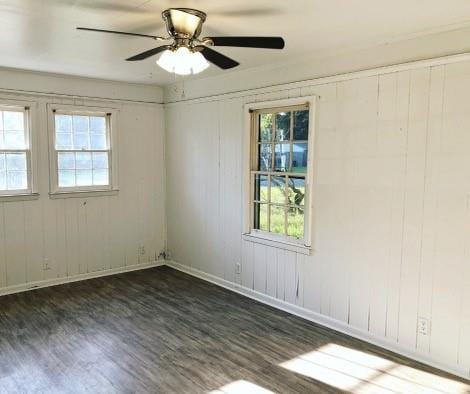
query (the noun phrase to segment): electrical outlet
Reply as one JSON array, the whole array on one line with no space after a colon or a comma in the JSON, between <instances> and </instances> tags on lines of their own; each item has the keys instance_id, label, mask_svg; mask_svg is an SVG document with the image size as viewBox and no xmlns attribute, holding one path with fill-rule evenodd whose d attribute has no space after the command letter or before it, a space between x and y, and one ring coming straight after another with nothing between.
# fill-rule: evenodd
<instances>
[{"instance_id":1,"label":"electrical outlet","mask_svg":"<svg viewBox=\"0 0 470 394\"><path fill-rule=\"evenodd\" d=\"M146 251L145 250L145 246L142 244L140 244L139 247L139 254L141 255L145 255Z\"/></svg>"},{"instance_id":2,"label":"electrical outlet","mask_svg":"<svg viewBox=\"0 0 470 394\"><path fill-rule=\"evenodd\" d=\"M418 333L422 335L429 335L430 327L430 323L428 319L424 318L418 318Z\"/></svg>"},{"instance_id":3,"label":"electrical outlet","mask_svg":"<svg viewBox=\"0 0 470 394\"><path fill-rule=\"evenodd\" d=\"M235 272L236 274L240 274L241 272L241 265L238 261L235 265Z\"/></svg>"},{"instance_id":4,"label":"electrical outlet","mask_svg":"<svg viewBox=\"0 0 470 394\"><path fill-rule=\"evenodd\" d=\"M49 270L51 269L50 262L48 258L44 258L43 263L43 270Z\"/></svg>"}]
</instances>

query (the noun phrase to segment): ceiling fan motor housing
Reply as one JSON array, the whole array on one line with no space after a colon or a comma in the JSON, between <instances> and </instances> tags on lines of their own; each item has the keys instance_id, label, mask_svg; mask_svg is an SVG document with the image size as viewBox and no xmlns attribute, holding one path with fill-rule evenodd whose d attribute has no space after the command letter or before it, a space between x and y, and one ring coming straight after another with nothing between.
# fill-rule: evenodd
<instances>
[{"instance_id":1,"label":"ceiling fan motor housing","mask_svg":"<svg viewBox=\"0 0 470 394\"><path fill-rule=\"evenodd\" d=\"M203 12L198 10L187 8L171 8L163 11L162 16L165 22L167 30L170 36L174 37L176 39L195 39L200 35L204 21L206 20L206 14Z\"/></svg>"}]
</instances>

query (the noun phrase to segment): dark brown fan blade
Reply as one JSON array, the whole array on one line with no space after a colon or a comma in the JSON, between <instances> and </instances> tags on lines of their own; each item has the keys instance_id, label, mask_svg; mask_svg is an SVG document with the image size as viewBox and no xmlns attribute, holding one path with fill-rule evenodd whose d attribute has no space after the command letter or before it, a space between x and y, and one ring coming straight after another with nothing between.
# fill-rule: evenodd
<instances>
[{"instance_id":1,"label":"dark brown fan blade","mask_svg":"<svg viewBox=\"0 0 470 394\"><path fill-rule=\"evenodd\" d=\"M211 40L215 46L247 47L256 48L279 49L283 49L285 44L283 38L279 37L268 37L230 36L228 37L210 37L204 38Z\"/></svg>"},{"instance_id":2,"label":"dark brown fan blade","mask_svg":"<svg viewBox=\"0 0 470 394\"><path fill-rule=\"evenodd\" d=\"M157 40L165 40L165 38L157 36L144 34L136 33L125 32L109 30L98 29L81 27L77 27L76 29L79 30L97 32L107 33L124 35L141 37L150 38Z\"/></svg>"},{"instance_id":3,"label":"dark brown fan blade","mask_svg":"<svg viewBox=\"0 0 470 394\"><path fill-rule=\"evenodd\" d=\"M196 49L198 49L205 58L210 62L222 69L228 69L233 68L239 65L239 63L232 59L210 48L203 46L197 46Z\"/></svg>"},{"instance_id":4,"label":"dark brown fan blade","mask_svg":"<svg viewBox=\"0 0 470 394\"><path fill-rule=\"evenodd\" d=\"M158 47L152 49L136 55L125 60L130 61L137 61L146 59L159 53L170 48L170 46L166 45Z\"/></svg>"}]
</instances>

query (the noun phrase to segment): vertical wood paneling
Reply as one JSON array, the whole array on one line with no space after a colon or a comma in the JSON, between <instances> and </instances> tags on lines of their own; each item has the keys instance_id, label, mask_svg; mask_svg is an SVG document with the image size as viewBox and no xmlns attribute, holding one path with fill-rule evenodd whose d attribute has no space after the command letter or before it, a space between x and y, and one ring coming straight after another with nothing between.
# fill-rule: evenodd
<instances>
[{"instance_id":1,"label":"vertical wood paneling","mask_svg":"<svg viewBox=\"0 0 470 394\"><path fill-rule=\"evenodd\" d=\"M429 111L427 132L426 153L426 163L424 188L423 217L421 257L420 265L419 300L418 309L420 317L425 318L431 321L432 313L433 283L435 256L435 236L437 204L437 199L433 192L435 181L437 174L435 162L436 154L439 150L440 139L442 124L443 97L445 77L445 66L431 68L430 73L429 102ZM418 335L417 344L417 348L421 351L426 353L430 351L430 336Z\"/></svg>"},{"instance_id":2,"label":"vertical wood paneling","mask_svg":"<svg viewBox=\"0 0 470 394\"><path fill-rule=\"evenodd\" d=\"M105 215L104 214L104 207L103 201L106 197L100 197L96 199L88 199L86 206L86 230L87 238L86 236L87 254L87 268L88 272L95 272L103 269L103 254L104 248L101 246L104 245L104 239L103 224Z\"/></svg>"},{"instance_id":3,"label":"vertical wood paneling","mask_svg":"<svg viewBox=\"0 0 470 394\"><path fill-rule=\"evenodd\" d=\"M302 307L304 306L304 285L305 275L306 261L307 259L305 255L296 253L296 285L295 304Z\"/></svg>"},{"instance_id":4,"label":"vertical wood paneling","mask_svg":"<svg viewBox=\"0 0 470 394\"><path fill-rule=\"evenodd\" d=\"M437 199L435 251L432 308L433 331L430 340L431 351L447 363L455 362L459 352L460 322L461 303L465 288L469 284L464 282L465 268L469 261L465 259L465 247L468 240L466 213L468 206L468 193L470 186L470 135L467 131L470 125L468 93L470 88L470 71L464 64L446 65L442 117L442 124L439 141L435 154L436 175L433 187Z\"/></svg>"},{"instance_id":5,"label":"vertical wood paneling","mask_svg":"<svg viewBox=\"0 0 470 394\"><path fill-rule=\"evenodd\" d=\"M338 198L336 202L335 241L336 256L332 262L332 272L334 272L334 278L331 283L330 294L330 317L345 322L349 321L349 294L351 245L351 238L353 234L352 222L353 202L352 177L353 160L349 152L350 146L349 126L353 120L356 95L355 86L349 82L337 83L337 127L336 131L339 156L341 160L338 171ZM321 210L321 206L317 196L315 200L316 205L314 213ZM315 231L317 233L321 232L317 225ZM321 177L321 166L319 162L319 172Z\"/></svg>"},{"instance_id":6,"label":"vertical wood paneling","mask_svg":"<svg viewBox=\"0 0 470 394\"><path fill-rule=\"evenodd\" d=\"M398 337L400 298L400 281L402 269L402 252L404 216L404 207L406 194L405 189L406 166L407 160L406 155L408 136L409 100L410 78L410 72L404 72L402 73L397 73L396 88L395 127L396 139L395 144L388 146L384 144L384 151L389 152L394 156L393 165L393 187L392 191L393 195L390 212L390 252L387 269L387 305L386 328L386 336L393 340L398 341Z\"/></svg>"},{"instance_id":7,"label":"vertical wood paneling","mask_svg":"<svg viewBox=\"0 0 470 394\"><path fill-rule=\"evenodd\" d=\"M278 262L277 254L277 250L273 248L267 248L266 253L266 294L272 297L277 297L277 287L278 273L277 271L278 267L277 260Z\"/></svg>"},{"instance_id":8,"label":"vertical wood paneling","mask_svg":"<svg viewBox=\"0 0 470 394\"><path fill-rule=\"evenodd\" d=\"M79 251L78 255L79 259L79 274L88 273L88 240L87 231L88 227L87 222L87 199L77 199L78 203L78 237Z\"/></svg>"},{"instance_id":9,"label":"vertical wood paneling","mask_svg":"<svg viewBox=\"0 0 470 394\"><path fill-rule=\"evenodd\" d=\"M402 262L400 281L400 309L398 339L400 343L412 348L417 346L417 315L419 294L420 266L423 213L424 186L426 155L426 143L429 97L429 80L430 76L428 68L423 70L415 70L411 72L410 81L407 147L407 160L405 180L405 190L406 190L403 225Z\"/></svg>"},{"instance_id":10,"label":"vertical wood paneling","mask_svg":"<svg viewBox=\"0 0 470 394\"><path fill-rule=\"evenodd\" d=\"M470 168L470 99L470 62L461 62L442 66L416 69L287 90L281 87L277 91L238 98L224 97L208 102L174 104L168 108L169 167L168 196L174 196L168 211L169 243L179 249L180 263L191 265L229 280L346 323L359 329L423 354L467 372L470 368L470 309L468 256ZM320 95L317 137L315 144L313 215L313 255L307 256L241 240L242 164L243 103L311 94ZM198 151L200 168L213 175L214 156L219 158L217 200L208 211L207 200L198 203L201 194L191 188L208 186L210 180L181 164L172 155L194 159ZM431 332L427 335L417 334L418 317L429 319ZM195 134L218 140L218 145L201 146ZM214 219L219 220L221 238L213 235ZM240 258L242 265L241 275L234 274L234 265ZM218 120L218 124L200 118L210 114ZM215 242L223 247L220 255L210 244ZM187 231L188 223L199 231ZM215 149L217 155L207 155Z\"/></svg>"},{"instance_id":11,"label":"vertical wood paneling","mask_svg":"<svg viewBox=\"0 0 470 394\"><path fill-rule=\"evenodd\" d=\"M125 230L126 224L122 217L119 213L122 209L122 201L115 196L111 196L108 200L108 212L109 228L110 230L108 236L109 258L110 268L124 267L126 264L126 258L124 246Z\"/></svg>"},{"instance_id":12,"label":"vertical wood paneling","mask_svg":"<svg viewBox=\"0 0 470 394\"><path fill-rule=\"evenodd\" d=\"M25 227L23 203L9 203L4 205L5 240L6 279L7 278L7 285L15 285L26 282L26 256L24 252L25 250Z\"/></svg>"},{"instance_id":13,"label":"vertical wood paneling","mask_svg":"<svg viewBox=\"0 0 470 394\"><path fill-rule=\"evenodd\" d=\"M348 154L352 160L352 210L350 220L350 237L351 247L349 257L350 274L349 285L349 323L353 326L367 331L369 322L369 305L370 300L368 275L374 260L374 249L376 221L381 219L376 216L378 200L376 191L377 173L377 167L375 166L377 146L377 117L378 95L378 77L372 77L365 79L359 79L350 84L347 95L347 111L342 115L346 117L343 121L348 130Z\"/></svg>"},{"instance_id":14,"label":"vertical wood paneling","mask_svg":"<svg viewBox=\"0 0 470 394\"><path fill-rule=\"evenodd\" d=\"M330 309L332 290L331 284L335 275L335 267L338 263L338 252L342 249L338 247L337 226L340 222L337 213L342 191L344 187L343 163L341 157L342 137L338 128L338 115L337 84L328 84L312 88L308 94L319 94L319 107L318 130L314 146L316 160L314 164L314 184L313 207L314 211L313 222L313 247L315 252L309 259L305 267L305 277L304 304L307 308L330 316Z\"/></svg>"},{"instance_id":15,"label":"vertical wood paneling","mask_svg":"<svg viewBox=\"0 0 470 394\"><path fill-rule=\"evenodd\" d=\"M254 290L262 293L266 293L267 269L267 261L266 263L267 255L267 247L258 243L253 246L253 250L254 280Z\"/></svg>"},{"instance_id":16,"label":"vertical wood paneling","mask_svg":"<svg viewBox=\"0 0 470 394\"><path fill-rule=\"evenodd\" d=\"M285 278L286 266L285 251L283 250L277 250L277 282L276 297L281 300L285 300L285 289L286 287L285 282L286 276Z\"/></svg>"},{"instance_id":17,"label":"vertical wood paneling","mask_svg":"<svg viewBox=\"0 0 470 394\"><path fill-rule=\"evenodd\" d=\"M370 332L382 336L386 334L388 287L388 272L387 267L390 262L391 246L390 240L391 230L391 214L397 187L396 164L399 160L403 136L398 127L396 118L397 98L397 74L392 74L379 76L378 97L377 128L377 149L375 165L377 169L376 178L376 190L379 194L380 202L379 210L374 210L378 221L374 227L375 235L374 245L367 245L375 250L375 258L370 267L369 275L370 281L370 305L369 328Z\"/></svg>"},{"instance_id":18,"label":"vertical wood paneling","mask_svg":"<svg viewBox=\"0 0 470 394\"><path fill-rule=\"evenodd\" d=\"M46 278L50 273L50 277L66 277L66 233L65 210L65 199L60 199L55 201L56 227L57 230L56 235L56 242L55 263L52 270L48 271Z\"/></svg>"},{"instance_id":19,"label":"vertical wood paneling","mask_svg":"<svg viewBox=\"0 0 470 394\"><path fill-rule=\"evenodd\" d=\"M253 262L253 243L245 241L242 241L242 250L241 273L241 281L242 285L248 288L253 289L254 285L254 275L253 271L254 267Z\"/></svg>"},{"instance_id":20,"label":"vertical wood paneling","mask_svg":"<svg viewBox=\"0 0 470 394\"><path fill-rule=\"evenodd\" d=\"M223 246L224 278L231 281L235 281L235 264L241 260L240 252L241 248L240 241L240 235L242 230L241 215L238 213L241 212L242 195L240 186L241 182L241 175L240 171L242 158L242 153L240 141L242 140L242 124L243 120L242 113L242 102L239 98L220 103L219 127L220 137L220 161L219 172L220 188L221 230Z\"/></svg>"},{"instance_id":21,"label":"vertical wood paneling","mask_svg":"<svg viewBox=\"0 0 470 394\"><path fill-rule=\"evenodd\" d=\"M285 291L284 300L289 303L295 304L297 296L297 279L298 281L297 272L296 257L296 253L289 251L283 251L284 259L285 263L284 268L285 282L284 280L285 287Z\"/></svg>"},{"instance_id":22,"label":"vertical wood paneling","mask_svg":"<svg viewBox=\"0 0 470 394\"><path fill-rule=\"evenodd\" d=\"M79 222L78 220L79 200L74 198L65 201L65 219L66 253L67 275L70 276L79 274L80 271L79 266Z\"/></svg>"},{"instance_id":23,"label":"vertical wood paneling","mask_svg":"<svg viewBox=\"0 0 470 394\"><path fill-rule=\"evenodd\" d=\"M43 279L43 241L42 232L43 214L40 208L40 203L37 201L27 201L23 203L24 210L25 232L25 238L26 270L27 268L26 277L26 281L30 282L36 280Z\"/></svg>"}]
</instances>

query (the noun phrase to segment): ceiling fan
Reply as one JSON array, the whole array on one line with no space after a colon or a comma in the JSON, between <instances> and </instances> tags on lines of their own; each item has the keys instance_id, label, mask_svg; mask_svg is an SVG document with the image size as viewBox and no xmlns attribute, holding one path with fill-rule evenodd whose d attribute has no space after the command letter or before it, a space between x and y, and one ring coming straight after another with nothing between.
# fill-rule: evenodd
<instances>
[{"instance_id":1,"label":"ceiling fan","mask_svg":"<svg viewBox=\"0 0 470 394\"><path fill-rule=\"evenodd\" d=\"M182 75L195 74L204 70L209 66L209 62L224 70L239 66L238 62L212 49L211 46L245 47L253 48L284 49L284 40L280 37L225 36L221 37L207 37L199 38L202 28L207 16L203 11L187 8L171 8L163 11L162 15L169 37L163 37L145 34L80 27L76 27L79 30L83 30L149 38L160 41L172 40L170 44L157 47L131 57L126 61L140 61L161 53L162 55L157 62L159 66L170 72Z\"/></svg>"}]
</instances>

